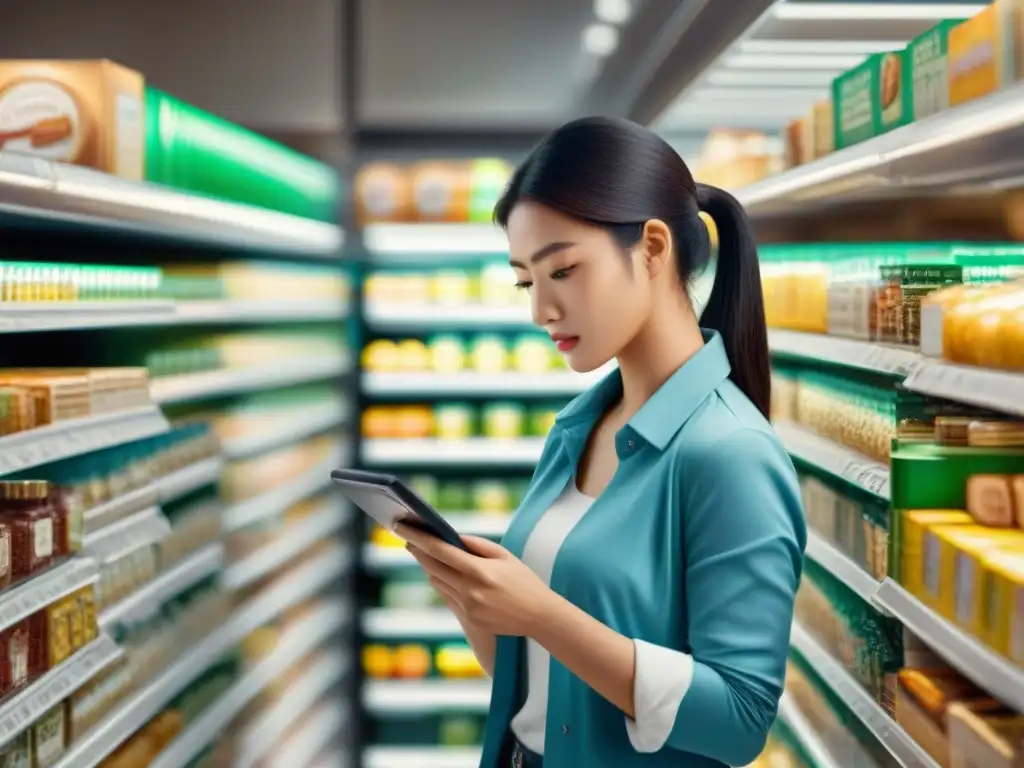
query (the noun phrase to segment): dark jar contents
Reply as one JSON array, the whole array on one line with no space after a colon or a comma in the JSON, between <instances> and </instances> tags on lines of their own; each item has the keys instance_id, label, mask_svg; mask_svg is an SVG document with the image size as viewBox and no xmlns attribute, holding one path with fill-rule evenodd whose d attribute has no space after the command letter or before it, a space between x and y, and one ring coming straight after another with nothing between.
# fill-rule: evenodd
<instances>
[{"instance_id":1,"label":"dark jar contents","mask_svg":"<svg viewBox=\"0 0 1024 768\"><path fill-rule=\"evenodd\" d=\"M49 500L49 484L44 481L17 481L13 482L0 482L0 517L11 528L11 569L13 580L18 581L50 566L54 560L55 516Z\"/></svg>"},{"instance_id":2,"label":"dark jar contents","mask_svg":"<svg viewBox=\"0 0 1024 768\"><path fill-rule=\"evenodd\" d=\"M2 694L5 695L26 685L29 681L30 653L30 634L29 623L26 619L0 632L0 669L2 684Z\"/></svg>"},{"instance_id":3,"label":"dark jar contents","mask_svg":"<svg viewBox=\"0 0 1024 768\"><path fill-rule=\"evenodd\" d=\"M54 518L54 558L63 558L81 551L84 529L84 508L80 494L73 489L50 484L49 489L49 499Z\"/></svg>"}]
</instances>

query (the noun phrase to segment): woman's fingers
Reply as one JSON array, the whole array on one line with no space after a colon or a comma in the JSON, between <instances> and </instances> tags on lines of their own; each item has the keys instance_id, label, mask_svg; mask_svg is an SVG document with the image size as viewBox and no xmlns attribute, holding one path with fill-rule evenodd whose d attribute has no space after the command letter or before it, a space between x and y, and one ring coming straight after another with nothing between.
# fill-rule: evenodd
<instances>
[{"instance_id":1,"label":"woman's fingers","mask_svg":"<svg viewBox=\"0 0 1024 768\"><path fill-rule=\"evenodd\" d=\"M455 588L462 582L463 578L459 572L446 563L425 552L414 545L410 544L406 548L430 577L438 579Z\"/></svg>"}]
</instances>

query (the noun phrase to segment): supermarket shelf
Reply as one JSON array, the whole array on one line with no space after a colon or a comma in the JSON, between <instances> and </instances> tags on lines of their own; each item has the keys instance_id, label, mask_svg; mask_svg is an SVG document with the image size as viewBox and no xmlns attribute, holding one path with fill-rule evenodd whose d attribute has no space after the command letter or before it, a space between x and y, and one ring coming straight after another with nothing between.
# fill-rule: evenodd
<instances>
[{"instance_id":1,"label":"supermarket shelf","mask_svg":"<svg viewBox=\"0 0 1024 768\"><path fill-rule=\"evenodd\" d=\"M867 371L902 378L909 376L925 363L925 357L912 349L824 335L781 330L769 330L769 347L773 354L781 355Z\"/></svg>"},{"instance_id":2,"label":"supermarket shelf","mask_svg":"<svg viewBox=\"0 0 1024 768\"><path fill-rule=\"evenodd\" d=\"M0 439L0 476L164 433L170 429L168 423L159 409L153 406L139 408L66 421L5 436Z\"/></svg>"},{"instance_id":3,"label":"supermarket shelf","mask_svg":"<svg viewBox=\"0 0 1024 768\"><path fill-rule=\"evenodd\" d=\"M829 572L865 601L871 602L879 591L880 583L849 557L814 531L809 529L805 554Z\"/></svg>"},{"instance_id":4,"label":"supermarket shelf","mask_svg":"<svg viewBox=\"0 0 1024 768\"><path fill-rule=\"evenodd\" d=\"M278 643L273 650L194 720L150 762L150 768L184 768L216 738L262 691L342 628L348 619L347 612L336 603L318 609L298 622Z\"/></svg>"},{"instance_id":5,"label":"supermarket shelf","mask_svg":"<svg viewBox=\"0 0 1024 768\"><path fill-rule=\"evenodd\" d=\"M889 500L889 469L887 465L875 461L851 449L816 435L798 425L780 422L772 425L785 447L792 456L885 500Z\"/></svg>"},{"instance_id":6,"label":"supermarket shelf","mask_svg":"<svg viewBox=\"0 0 1024 768\"><path fill-rule=\"evenodd\" d=\"M333 402L322 405L309 407L276 423L273 429L262 430L254 434L233 438L223 442L223 453L230 461L248 458L288 445L295 443L341 426L348 417L347 408L342 404Z\"/></svg>"},{"instance_id":7,"label":"supermarket shelf","mask_svg":"<svg viewBox=\"0 0 1024 768\"><path fill-rule=\"evenodd\" d=\"M363 462L371 466L390 466L399 465L412 466L462 464L468 465L495 464L515 465L532 467L540 457L544 442L542 438L525 438L510 440L471 438L463 440L415 439L368 439L363 442Z\"/></svg>"},{"instance_id":8,"label":"supermarket shelf","mask_svg":"<svg viewBox=\"0 0 1024 768\"><path fill-rule=\"evenodd\" d=\"M170 523L159 507L152 507L140 511L92 534L85 536L83 540L83 552L101 563L138 547L156 543L167 537L171 531Z\"/></svg>"},{"instance_id":9,"label":"supermarket shelf","mask_svg":"<svg viewBox=\"0 0 1024 768\"><path fill-rule=\"evenodd\" d=\"M263 250L286 251L311 257L339 258L344 232L334 225L246 205L186 194L156 184L130 181L90 169L0 152L0 213L11 219L36 221L49 227L58 224L175 240L189 243Z\"/></svg>"},{"instance_id":10,"label":"supermarket shelf","mask_svg":"<svg viewBox=\"0 0 1024 768\"><path fill-rule=\"evenodd\" d=\"M362 565L367 571L376 572L399 568L414 567L416 563L412 556L401 546L383 546L372 544L364 544L362 552Z\"/></svg>"},{"instance_id":11,"label":"supermarket shelf","mask_svg":"<svg viewBox=\"0 0 1024 768\"><path fill-rule=\"evenodd\" d=\"M324 749L331 745L342 733L349 719L349 714L346 706L339 702L331 702L320 706L312 713L305 717L301 728L288 739L281 748L275 751L268 765L283 766L290 768L309 768Z\"/></svg>"},{"instance_id":12,"label":"supermarket shelf","mask_svg":"<svg viewBox=\"0 0 1024 768\"><path fill-rule=\"evenodd\" d=\"M1024 671L931 610L891 579L885 579L875 598L877 604L898 619L913 633L964 675L990 694L1018 712L1024 712Z\"/></svg>"},{"instance_id":13,"label":"supermarket shelf","mask_svg":"<svg viewBox=\"0 0 1024 768\"><path fill-rule=\"evenodd\" d=\"M937 764L919 744L915 741L894 721L885 712L852 675L802 627L794 623L791 633L791 645L805 658L821 679L827 681L832 690L850 709L873 735L889 752L903 768L940 768Z\"/></svg>"},{"instance_id":14,"label":"supermarket shelf","mask_svg":"<svg viewBox=\"0 0 1024 768\"><path fill-rule=\"evenodd\" d=\"M0 708L0 747L5 746L17 735L47 712L52 707L73 694L85 685L95 676L122 657L123 651L115 642L105 635L100 635L97 639L48 672L26 689L5 699Z\"/></svg>"},{"instance_id":15,"label":"supermarket shelf","mask_svg":"<svg viewBox=\"0 0 1024 768\"><path fill-rule=\"evenodd\" d=\"M1024 374L948 364L937 361L929 361L913 372L903 384L909 389L927 395L961 402L984 408L1024 417L1024 397L1020 397L1024 389Z\"/></svg>"},{"instance_id":16,"label":"supermarket shelf","mask_svg":"<svg viewBox=\"0 0 1024 768\"><path fill-rule=\"evenodd\" d=\"M1018 107L1024 94L1024 86L1014 85L999 92L926 118L822 159L737 190L736 197L756 217L813 212L816 208L850 199L878 199L895 195L906 195L915 190L941 190L948 194L961 185L990 184L1017 172L1006 164L1007 146L1016 146L1024 120Z\"/></svg>"},{"instance_id":17,"label":"supermarket shelf","mask_svg":"<svg viewBox=\"0 0 1024 768\"><path fill-rule=\"evenodd\" d=\"M441 374L437 373L371 373L363 375L362 386L364 393L375 396L394 395L436 396L441 395L471 395L475 396L578 395L602 379L608 372L603 370L593 374L578 374L570 372L563 372L535 375L510 372L498 374L466 373Z\"/></svg>"},{"instance_id":18,"label":"supermarket shelf","mask_svg":"<svg viewBox=\"0 0 1024 768\"><path fill-rule=\"evenodd\" d=\"M420 332L424 330L473 329L532 327L529 306L491 306L479 304L450 305L440 304L408 304L373 302L365 305L364 322L373 330L391 332Z\"/></svg>"},{"instance_id":19,"label":"supermarket shelf","mask_svg":"<svg viewBox=\"0 0 1024 768\"><path fill-rule=\"evenodd\" d=\"M427 609L399 609L375 608L362 611L361 622L363 634L368 638L405 639L447 639L463 637L464 633L458 621L452 613L445 608Z\"/></svg>"},{"instance_id":20,"label":"supermarket shelf","mask_svg":"<svg viewBox=\"0 0 1024 768\"><path fill-rule=\"evenodd\" d=\"M242 589L272 573L322 540L337 532L347 520L346 509L338 502L327 504L301 521L290 524L270 542L230 566L223 575L222 584L232 590Z\"/></svg>"},{"instance_id":21,"label":"supermarket shelf","mask_svg":"<svg viewBox=\"0 0 1024 768\"><path fill-rule=\"evenodd\" d=\"M197 462L156 480L154 484L160 503L165 503L175 500L195 491L218 482L224 467L224 460L218 456Z\"/></svg>"},{"instance_id":22,"label":"supermarket shelf","mask_svg":"<svg viewBox=\"0 0 1024 768\"><path fill-rule=\"evenodd\" d=\"M103 610L99 617L100 625L104 629L119 623L131 624L138 618L147 615L175 596L181 594L218 571L223 561L223 547L219 542L202 548L191 554L162 573L121 601Z\"/></svg>"},{"instance_id":23,"label":"supermarket shelf","mask_svg":"<svg viewBox=\"0 0 1024 768\"><path fill-rule=\"evenodd\" d=\"M294 725L300 721L329 690L343 679L349 669L350 659L342 652L324 652L312 664L299 679L291 683L282 695L250 724L237 741L233 768L255 768L263 758L270 754L275 746L283 741Z\"/></svg>"},{"instance_id":24,"label":"supermarket shelf","mask_svg":"<svg viewBox=\"0 0 1024 768\"><path fill-rule=\"evenodd\" d=\"M363 684L363 709L378 717L399 716L414 713L449 711L486 711L490 703L491 684L489 680L428 679L399 681L391 680L369 680Z\"/></svg>"},{"instance_id":25,"label":"supermarket shelf","mask_svg":"<svg viewBox=\"0 0 1024 768\"><path fill-rule=\"evenodd\" d=\"M839 762L832 756L814 728L808 721L795 702L785 692L779 702L778 717L789 729L802 746L812 762L812 768L843 768Z\"/></svg>"},{"instance_id":26,"label":"supermarket shelf","mask_svg":"<svg viewBox=\"0 0 1024 768\"><path fill-rule=\"evenodd\" d=\"M311 469L293 480L283 483L266 492L244 501L236 503L225 510L222 519L222 528L226 531L231 531L284 514L291 507L313 496L329 487L331 483L330 476L331 471L346 464L346 451L339 446L335 446L324 459L319 462Z\"/></svg>"},{"instance_id":27,"label":"supermarket shelf","mask_svg":"<svg viewBox=\"0 0 1024 768\"><path fill-rule=\"evenodd\" d=\"M174 306L174 324L300 322L342 319L348 315L349 310L346 302L329 300L284 300L226 299L207 301L179 301Z\"/></svg>"},{"instance_id":28,"label":"supermarket shelf","mask_svg":"<svg viewBox=\"0 0 1024 768\"><path fill-rule=\"evenodd\" d=\"M363 768L478 768L481 757L481 750L477 747L371 747L363 751Z\"/></svg>"},{"instance_id":29,"label":"supermarket shelf","mask_svg":"<svg viewBox=\"0 0 1024 768\"><path fill-rule=\"evenodd\" d=\"M346 355L332 357L296 357L253 366L155 378L151 383L151 395L154 401L160 404L174 404L232 395L249 393L272 388L277 388L323 380L343 375L348 368Z\"/></svg>"},{"instance_id":30,"label":"supermarket shelf","mask_svg":"<svg viewBox=\"0 0 1024 768\"><path fill-rule=\"evenodd\" d=\"M119 496L85 511L84 516L84 534L88 536L112 524L146 508L156 506L160 500L157 485L151 484Z\"/></svg>"},{"instance_id":31,"label":"supermarket shelf","mask_svg":"<svg viewBox=\"0 0 1024 768\"><path fill-rule=\"evenodd\" d=\"M283 578L275 582L243 605L234 615L201 641L184 651L181 657L145 686L128 697L100 723L72 745L57 765L61 768L94 768L128 738L157 714L199 675L226 652L236 647L248 634L329 585L349 567L351 558L345 549L339 548L315 557Z\"/></svg>"},{"instance_id":32,"label":"supermarket shelf","mask_svg":"<svg viewBox=\"0 0 1024 768\"><path fill-rule=\"evenodd\" d=\"M93 559L85 557L73 557L22 583L4 590L0 595L0 629L4 629L44 608L59 599L97 581L99 577L98 565Z\"/></svg>"},{"instance_id":33,"label":"supermarket shelf","mask_svg":"<svg viewBox=\"0 0 1024 768\"><path fill-rule=\"evenodd\" d=\"M441 255L448 257L466 256L474 257L508 253L507 239L502 231L490 223L447 223L393 224L384 223L368 225L362 229L363 246L374 256Z\"/></svg>"}]
</instances>

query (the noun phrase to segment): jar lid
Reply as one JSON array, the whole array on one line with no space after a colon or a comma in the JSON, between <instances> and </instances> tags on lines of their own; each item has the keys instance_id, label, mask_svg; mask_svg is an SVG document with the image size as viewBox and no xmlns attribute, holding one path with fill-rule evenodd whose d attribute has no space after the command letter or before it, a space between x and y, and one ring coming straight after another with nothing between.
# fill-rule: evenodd
<instances>
[{"instance_id":1,"label":"jar lid","mask_svg":"<svg viewBox=\"0 0 1024 768\"><path fill-rule=\"evenodd\" d=\"M49 491L49 482L40 480L30 480L26 481L6 481L0 482L0 497L11 500L41 500L47 498Z\"/></svg>"}]
</instances>

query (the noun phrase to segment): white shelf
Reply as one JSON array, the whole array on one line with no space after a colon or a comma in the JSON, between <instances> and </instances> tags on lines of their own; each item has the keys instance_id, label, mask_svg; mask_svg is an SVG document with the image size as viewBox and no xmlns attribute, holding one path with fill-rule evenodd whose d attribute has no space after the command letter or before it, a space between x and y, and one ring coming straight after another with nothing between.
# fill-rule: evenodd
<instances>
[{"instance_id":1,"label":"white shelf","mask_svg":"<svg viewBox=\"0 0 1024 768\"><path fill-rule=\"evenodd\" d=\"M900 620L902 624L965 676L994 697L1019 712L1024 712L1024 670L1014 664L966 633L924 605L894 581L886 579L876 594L875 601L880 607Z\"/></svg>"},{"instance_id":2,"label":"white shelf","mask_svg":"<svg viewBox=\"0 0 1024 768\"><path fill-rule=\"evenodd\" d=\"M139 440L167 432L169 425L160 410L152 405L139 408L66 421L5 436L0 439L0 476L17 472L64 459Z\"/></svg>"},{"instance_id":3,"label":"white shelf","mask_svg":"<svg viewBox=\"0 0 1024 768\"><path fill-rule=\"evenodd\" d=\"M574 396L583 392L608 374L603 370L595 374L578 374L571 372L557 372L537 375L509 372L498 374L486 374L469 372L444 374L434 373L365 373L362 378L363 391L374 396L395 395L409 395L430 396L471 394L475 395L514 396L531 395Z\"/></svg>"},{"instance_id":4,"label":"white shelf","mask_svg":"<svg viewBox=\"0 0 1024 768\"><path fill-rule=\"evenodd\" d=\"M220 542L206 546L189 555L163 572L121 601L104 609L99 617L100 626L105 629L119 623L131 624L137 619L150 614L169 600L214 574L220 569L223 558L223 548Z\"/></svg>"},{"instance_id":5,"label":"white shelf","mask_svg":"<svg viewBox=\"0 0 1024 768\"><path fill-rule=\"evenodd\" d=\"M275 362L246 367L162 377L151 380L150 390L152 399L159 404L176 404L229 395L244 394L272 388L279 388L328 379L343 375L348 369L347 357L343 355L328 356L284 358Z\"/></svg>"},{"instance_id":6,"label":"white shelf","mask_svg":"<svg viewBox=\"0 0 1024 768\"><path fill-rule=\"evenodd\" d=\"M222 517L222 528L226 531L232 531L282 515L293 506L327 489L331 484L330 473L335 469L346 464L347 451L336 445L325 458L305 473L264 493L247 500L236 503L226 509Z\"/></svg>"},{"instance_id":7,"label":"white shelf","mask_svg":"<svg viewBox=\"0 0 1024 768\"><path fill-rule=\"evenodd\" d=\"M160 503L165 503L175 500L206 486L213 485L217 483L224 468L224 460L219 457L212 457L182 468L156 480L154 484Z\"/></svg>"},{"instance_id":8,"label":"white shelf","mask_svg":"<svg viewBox=\"0 0 1024 768\"><path fill-rule=\"evenodd\" d=\"M192 647L183 650L182 656L170 665L156 678L126 698L101 722L75 742L57 765L61 768L94 768L158 713L199 675L252 632L327 587L348 568L351 559L346 550L339 547L331 551L321 553L285 577L276 581L241 606L229 619Z\"/></svg>"},{"instance_id":9,"label":"white shelf","mask_svg":"<svg viewBox=\"0 0 1024 768\"><path fill-rule=\"evenodd\" d=\"M455 305L437 304L409 304L370 302L365 306L364 319L368 327L378 331L399 332L408 331L421 332L426 328L432 330L479 330L491 328L532 328L529 304L521 306L470 304Z\"/></svg>"},{"instance_id":10,"label":"white shelf","mask_svg":"<svg viewBox=\"0 0 1024 768\"><path fill-rule=\"evenodd\" d=\"M370 572L381 571L396 568L406 568L415 566L416 562L404 547L393 547L368 544L363 544L362 556L364 568Z\"/></svg>"},{"instance_id":11,"label":"white shelf","mask_svg":"<svg viewBox=\"0 0 1024 768\"><path fill-rule=\"evenodd\" d=\"M363 768L478 768L481 757L481 749L477 747L368 747L363 754Z\"/></svg>"},{"instance_id":12,"label":"white shelf","mask_svg":"<svg viewBox=\"0 0 1024 768\"><path fill-rule=\"evenodd\" d=\"M793 624L790 644L805 658L821 679L826 680L831 690L835 693L903 768L940 768L937 764L919 744L915 741L892 719L885 712L852 675L835 659L808 633L797 624Z\"/></svg>"},{"instance_id":13,"label":"white shelf","mask_svg":"<svg viewBox=\"0 0 1024 768\"><path fill-rule=\"evenodd\" d=\"M129 233L191 243L247 249L287 251L312 257L339 259L344 233L335 225L251 206L191 195L151 183L129 181L86 168L50 162L4 152L0 157L0 211L9 216Z\"/></svg>"},{"instance_id":14,"label":"white shelf","mask_svg":"<svg viewBox=\"0 0 1024 768\"><path fill-rule=\"evenodd\" d=\"M834 759L814 728L808 721L796 703L789 695L784 693L779 703L778 717L789 729L805 750L812 761L812 768L845 768L841 763Z\"/></svg>"},{"instance_id":15,"label":"white shelf","mask_svg":"<svg viewBox=\"0 0 1024 768\"><path fill-rule=\"evenodd\" d=\"M151 507L140 511L115 523L85 537L83 541L83 552L101 564L139 547L158 543L171 533L171 525L159 507Z\"/></svg>"},{"instance_id":16,"label":"white shelf","mask_svg":"<svg viewBox=\"0 0 1024 768\"><path fill-rule=\"evenodd\" d=\"M321 752L332 744L342 733L349 720L349 714L346 706L338 702L321 704L316 710L305 717L302 726L279 749L275 750L266 765L283 766L290 768L310 768Z\"/></svg>"},{"instance_id":17,"label":"white shelf","mask_svg":"<svg viewBox=\"0 0 1024 768\"><path fill-rule=\"evenodd\" d=\"M924 364L926 359L913 349L848 339L833 336L769 329L769 346L772 353L848 367L905 379Z\"/></svg>"},{"instance_id":18,"label":"white shelf","mask_svg":"<svg viewBox=\"0 0 1024 768\"><path fill-rule=\"evenodd\" d=\"M222 584L230 590L239 590L274 572L322 540L328 538L339 530L349 517L341 501L327 504L301 521L291 523L272 541L229 567L223 575Z\"/></svg>"},{"instance_id":19,"label":"white shelf","mask_svg":"<svg viewBox=\"0 0 1024 768\"><path fill-rule=\"evenodd\" d=\"M84 533L88 536L133 514L149 507L157 506L160 501L157 484L150 484L119 496L85 511L84 516Z\"/></svg>"},{"instance_id":20,"label":"white shelf","mask_svg":"<svg viewBox=\"0 0 1024 768\"><path fill-rule=\"evenodd\" d=\"M369 680L364 683L362 698L364 709L377 717L400 716L411 714L434 713L445 711L470 711L485 712L490 705L491 680L427 679L423 680Z\"/></svg>"},{"instance_id":21,"label":"white shelf","mask_svg":"<svg viewBox=\"0 0 1024 768\"><path fill-rule=\"evenodd\" d=\"M54 602L97 581L99 577L98 565L95 560L87 557L72 557L46 571L0 593L0 629L5 629L19 621L43 609Z\"/></svg>"},{"instance_id":22,"label":"white shelf","mask_svg":"<svg viewBox=\"0 0 1024 768\"><path fill-rule=\"evenodd\" d=\"M223 444L223 453L230 461L248 458L291 444L340 427L348 417L348 410L343 403L331 402L304 408L301 412L288 415L286 419L273 418L273 428L226 440Z\"/></svg>"},{"instance_id":23,"label":"white shelf","mask_svg":"<svg viewBox=\"0 0 1024 768\"><path fill-rule=\"evenodd\" d=\"M388 467L393 465L420 466L501 464L531 467L539 460L544 442L543 438L524 438L509 440L474 438L459 440L427 439L368 439L363 442L363 460L367 465Z\"/></svg>"},{"instance_id":24,"label":"white shelf","mask_svg":"<svg viewBox=\"0 0 1024 768\"><path fill-rule=\"evenodd\" d=\"M806 550L806 555L830 573L865 601L871 602L879 591L880 583L846 555L814 531L809 529Z\"/></svg>"},{"instance_id":25,"label":"white shelf","mask_svg":"<svg viewBox=\"0 0 1024 768\"><path fill-rule=\"evenodd\" d=\"M150 764L150 768L184 768L201 752L265 689L343 627L348 619L347 613L337 603L316 609L313 613L305 616L281 638L272 651L261 660L216 701L209 706L166 746Z\"/></svg>"},{"instance_id":26,"label":"white shelf","mask_svg":"<svg viewBox=\"0 0 1024 768\"><path fill-rule=\"evenodd\" d=\"M27 688L5 699L0 706L0 747L4 746L54 706L73 694L85 685L94 677L123 656L123 650L107 636L101 634L97 639L48 672Z\"/></svg>"},{"instance_id":27,"label":"white shelf","mask_svg":"<svg viewBox=\"0 0 1024 768\"><path fill-rule=\"evenodd\" d=\"M1024 374L966 366L959 366L936 361L930 361L917 368L903 383L908 389L927 395L965 403L984 408L1024 417Z\"/></svg>"},{"instance_id":28,"label":"white shelf","mask_svg":"<svg viewBox=\"0 0 1024 768\"><path fill-rule=\"evenodd\" d=\"M308 300L225 299L205 301L179 301L174 304L174 324L237 323L268 323L322 321L346 318L349 310L346 302L320 299Z\"/></svg>"},{"instance_id":29,"label":"white shelf","mask_svg":"<svg viewBox=\"0 0 1024 768\"><path fill-rule=\"evenodd\" d=\"M926 118L811 163L735 191L736 198L757 218L786 214L854 199L877 199L908 194L914 191L948 191L955 185L985 184L1000 181L1008 173L1005 158L1019 142L1020 129L1024 122L1020 109L1024 86L1014 85L999 92Z\"/></svg>"},{"instance_id":30,"label":"white shelf","mask_svg":"<svg viewBox=\"0 0 1024 768\"><path fill-rule=\"evenodd\" d=\"M806 429L795 424L779 422L772 425L788 452L796 458L859 487L863 490L885 500L889 501L889 467L848 448L816 435Z\"/></svg>"},{"instance_id":31,"label":"white shelf","mask_svg":"<svg viewBox=\"0 0 1024 768\"><path fill-rule=\"evenodd\" d=\"M233 768L253 768L279 744L293 728L333 686L339 683L348 671L351 664L350 658L341 652L325 652L319 655L299 679L289 684L284 693L256 717L238 738Z\"/></svg>"},{"instance_id":32,"label":"white shelf","mask_svg":"<svg viewBox=\"0 0 1024 768\"><path fill-rule=\"evenodd\" d=\"M487 223L436 223L396 224L383 223L368 225L361 230L365 249L376 256L396 255L403 256L413 255L473 256L499 255L508 253L508 242L503 232L494 225Z\"/></svg>"},{"instance_id":33,"label":"white shelf","mask_svg":"<svg viewBox=\"0 0 1024 768\"><path fill-rule=\"evenodd\" d=\"M391 640L408 638L417 639L452 639L464 637L464 633L455 616L445 608L425 609L404 609L374 608L363 611L361 621L363 634L371 638L383 638Z\"/></svg>"}]
</instances>

